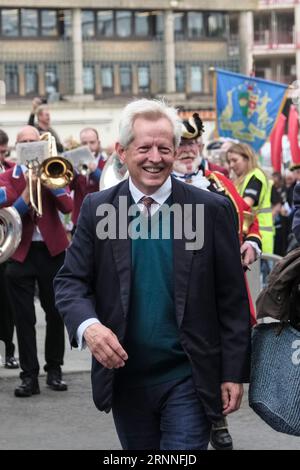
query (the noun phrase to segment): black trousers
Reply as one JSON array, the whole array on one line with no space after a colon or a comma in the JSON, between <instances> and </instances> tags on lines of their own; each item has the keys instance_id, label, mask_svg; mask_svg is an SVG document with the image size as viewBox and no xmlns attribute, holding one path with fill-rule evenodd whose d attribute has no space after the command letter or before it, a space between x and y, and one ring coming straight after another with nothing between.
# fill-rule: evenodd
<instances>
[{"instance_id":1,"label":"black trousers","mask_svg":"<svg viewBox=\"0 0 300 470\"><path fill-rule=\"evenodd\" d=\"M14 350L15 348L12 340L13 340L14 323L12 307L9 299L7 287L6 282L6 271L7 263L1 263L0 266L0 338L5 344L5 353L6 357L14 356Z\"/></svg>"},{"instance_id":2,"label":"black trousers","mask_svg":"<svg viewBox=\"0 0 300 470\"><path fill-rule=\"evenodd\" d=\"M64 348L64 324L55 306L53 280L57 272L64 262L64 252L54 257L51 256L44 242L32 242L28 255L23 263L12 260L8 262L7 270L6 272L10 298L14 309L19 351L20 364L22 371L20 375L21 378L38 376L39 370L39 364L37 354L36 332L35 328L36 320L34 301L36 282L38 286L40 303L46 315L45 359L46 363L44 368L46 371L56 369L60 370L60 366L63 364Z\"/></svg>"}]
</instances>

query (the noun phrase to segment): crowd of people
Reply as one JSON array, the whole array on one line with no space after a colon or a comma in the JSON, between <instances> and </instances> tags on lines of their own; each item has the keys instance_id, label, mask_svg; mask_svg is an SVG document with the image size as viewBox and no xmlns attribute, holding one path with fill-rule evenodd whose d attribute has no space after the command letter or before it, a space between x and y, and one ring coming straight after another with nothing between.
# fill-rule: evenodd
<instances>
[{"instance_id":1,"label":"crowd of people","mask_svg":"<svg viewBox=\"0 0 300 470\"><path fill-rule=\"evenodd\" d=\"M267 175L259 165L257 156L249 145L231 141L222 150L225 156L223 167L204 157L203 124L197 112L189 119L181 120L175 109L160 101L141 99L128 104L123 110L115 150L120 162L128 167L129 178L106 190L99 191L100 176L106 162L98 131L88 127L81 129L78 145L87 146L94 157L84 175L74 169L74 176L69 186L54 188L40 183L37 172L29 175L28 166L8 159L8 135L0 129L0 208L13 206L22 218L22 240L9 260L0 264L2 303L0 318L0 338L5 344L5 368L21 368L21 382L14 392L16 397L28 397L40 393L35 324L35 296L37 292L46 320L45 361L46 383L53 391L65 391L69 388L62 375L64 352L64 322L68 330L71 346L82 348L88 347L92 354L92 382L94 402L99 410L112 411L117 432L123 449L206 449L210 440L215 449L233 449L226 416L240 407L244 383L249 381L251 326L256 324L255 311L245 273L262 253L283 255L300 242L300 166L294 165L285 178L280 174ZM51 126L49 108L35 97L28 124L18 131L16 145L39 142L41 133L50 132L54 137L59 155L65 150L57 134ZM104 227L105 214L98 209L109 205L119 212L121 198L125 198L129 206L139 209L122 217L126 234L135 223L144 226L147 237L124 237L124 227L117 227L121 236L99 236L99 225ZM193 250L186 249L186 233L177 239L171 214L175 204L180 206L183 216L187 207L191 207L194 234L203 233L203 245ZM62 215L70 213L73 225L72 234L67 234ZM32 199L40 192L43 210L42 215L35 210ZM16 327L19 357L18 363L13 342L14 323ZM199 224L198 207L204 207L203 223ZM155 222L158 236L150 237ZM162 236L166 227L169 237Z\"/></svg>"}]
</instances>

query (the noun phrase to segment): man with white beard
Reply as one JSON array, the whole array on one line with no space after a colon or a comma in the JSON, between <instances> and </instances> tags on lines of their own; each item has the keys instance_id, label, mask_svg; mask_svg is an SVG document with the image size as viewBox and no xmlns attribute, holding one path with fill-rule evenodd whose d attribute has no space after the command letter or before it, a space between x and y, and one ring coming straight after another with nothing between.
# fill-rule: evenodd
<instances>
[{"instance_id":1,"label":"man with white beard","mask_svg":"<svg viewBox=\"0 0 300 470\"><path fill-rule=\"evenodd\" d=\"M236 225L239 235L241 247L241 257L243 266L245 271L250 268L247 267L254 262L261 253L261 239L257 217L251 213L251 207L247 205L243 199L238 193L232 182L223 174L214 168L208 170L208 162L201 156L201 152L203 145L200 139L204 128L198 113L194 113L192 118L182 121L182 136L173 167L173 176L180 180L204 190L218 193L229 199L232 203L236 219ZM211 434L210 443L217 450L229 450L233 449L232 439L229 433L226 417L223 419L213 424ZM256 324L254 307L249 294L249 299L252 324Z\"/></svg>"}]
</instances>

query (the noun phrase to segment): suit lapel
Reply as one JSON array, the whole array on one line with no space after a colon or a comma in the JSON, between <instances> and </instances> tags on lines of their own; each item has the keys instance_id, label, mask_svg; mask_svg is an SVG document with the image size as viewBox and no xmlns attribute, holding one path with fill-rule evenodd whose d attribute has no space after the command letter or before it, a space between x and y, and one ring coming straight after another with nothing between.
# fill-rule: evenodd
<instances>
[{"instance_id":1,"label":"suit lapel","mask_svg":"<svg viewBox=\"0 0 300 470\"><path fill-rule=\"evenodd\" d=\"M180 327L183 319L186 301L189 277L193 255L193 251L187 250L185 245L187 241L183 231L183 235L181 239L174 239L173 244L174 274L175 272L174 287L174 295L176 316L179 327ZM184 189L184 184L179 183L172 177L172 190L173 202L182 205L182 214L184 203L187 202Z\"/></svg>"},{"instance_id":2,"label":"suit lapel","mask_svg":"<svg viewBox=\"0 0 300 470\"><path fill-rule=\"evenodd\" d=\"M128 236L124 239L118 238L119 220L119 197L122 196L127 198L127 212L126 217L127 223L126 227L128 227L128 208L130 204L130 197L128 179L121 187L112 204L116 207L117 229L117 235L116 239L111 239L113 255L120 281L120 290L121 300L125 317L127 317L129 307L131 283L131 241Z\"/></svg>"}]
</instances>

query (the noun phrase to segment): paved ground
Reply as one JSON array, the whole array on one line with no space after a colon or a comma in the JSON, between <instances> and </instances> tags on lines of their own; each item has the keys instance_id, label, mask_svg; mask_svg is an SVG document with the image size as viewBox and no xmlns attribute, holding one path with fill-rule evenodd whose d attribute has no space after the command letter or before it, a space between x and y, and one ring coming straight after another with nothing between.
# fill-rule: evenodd
<instances>
[{"instance_id":1,"label":"paved ground","mask_svg":"<svg viewBox=\"0 0 300 470\"><path fill-rule=\"evenodd\" d=\"M121 449L113 425L111 414L107 415L97 411L92 402L89 370L90 366L90 358L87 352L71 351L67 343L65 366L66 378L70 389L66 392L54 392L45 386L45 375L40 378L41 394L25 399L15 398L13 394L14 387L19 383L18 375L19 371L11 371L0 367L0 450L7 449L67 449L102 450ZM246 396L241 410L230 417L230 428L236 449L300 450L300 438L293 437L275 432L262 421L248 406ZM39 351L43 352L43 342L44 320L38 307L38 322L37 326Z\"/></svg>"}]
</instances>

